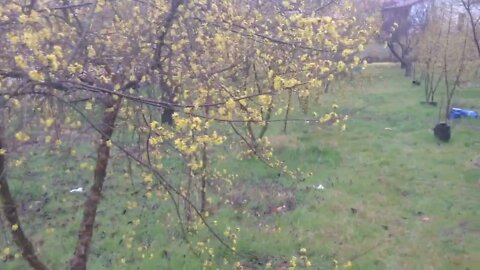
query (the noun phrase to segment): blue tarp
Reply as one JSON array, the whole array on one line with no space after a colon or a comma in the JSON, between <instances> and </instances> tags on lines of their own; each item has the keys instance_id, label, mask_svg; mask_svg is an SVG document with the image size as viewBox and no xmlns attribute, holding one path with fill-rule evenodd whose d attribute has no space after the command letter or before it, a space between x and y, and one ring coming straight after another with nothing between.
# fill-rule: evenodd
<instances>
[{"instance_id":1,"label":"blue tarp","mask_svg":"<svg viewBox=\"0 0 480 270\"><path fill-rule=\"evenodd\" d=\"M449 117L451 119L470 118L477 118L479 117L479 113L475 111L471 110L464 109L460 108L452 108L450 112Z\"/></svg>"}]
</instances>

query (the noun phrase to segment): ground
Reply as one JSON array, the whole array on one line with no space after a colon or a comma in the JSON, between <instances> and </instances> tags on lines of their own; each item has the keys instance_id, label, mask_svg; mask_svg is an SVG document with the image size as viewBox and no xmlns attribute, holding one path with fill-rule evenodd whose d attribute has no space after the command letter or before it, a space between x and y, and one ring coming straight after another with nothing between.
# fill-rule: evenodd
<instances>
[{"instance_id":1,"label":"ground","mask_svg":"<svg viewBox=\"0 0 480 270\"><path fill-rule=\"evenodd\" d=\"M222 247L200 223L188 231L192 245L182 243L177 220L168 199L147 200L136 177L128 174L125 164L115 162L105 188L105 198L102 202L89 265L90 269L201 269L207 259L216 263L212 269L232 269L232 263L238 261L248 269L264 269L270 262L274 269L285 269L294 255L299 259L298 269L303 269L302 254L309 258L313 269L350 269L477 269L480 265L480 118L453 122L452 139L449 143L438 143L431 130L438 120L438 108L421 104L424 88L413 85L396 66L372 65L357 80L339 83L314 106L319 112L329 110L332 104L338 104L340 113L349 115L346 131L341 132L335 127L302 122L289 123L287 136L281 133L282 125L272 126L269 132L276 154L290 166L312 172L314 176L292 181L254 160L232 161L217 165L239 174L232 186L220 192L211 191L213 201L208 219L213 229L223 236L227 236L229 245L236 241L237 255L232 254ZM91 175L76 172L80 161L93 162L93 156L88 156L89 149L79 149L74 158L66 159L45 151L31 153L23 163L9 172L13 192L18 201L25 229L34 240L40 256L54 269L62 269L72 253L81 214L83 194L69 193L69 189L87 185ZM454 104L480 110L480 92L477 85L459 90ZM0 239L0 250L11 247L12 256L0 264L0 269L25 269L22 259L14 259L15 249L9 242L10 237L4 229ZM175 160L167 166L175 167Z\"/></svg>"}]
</instances>

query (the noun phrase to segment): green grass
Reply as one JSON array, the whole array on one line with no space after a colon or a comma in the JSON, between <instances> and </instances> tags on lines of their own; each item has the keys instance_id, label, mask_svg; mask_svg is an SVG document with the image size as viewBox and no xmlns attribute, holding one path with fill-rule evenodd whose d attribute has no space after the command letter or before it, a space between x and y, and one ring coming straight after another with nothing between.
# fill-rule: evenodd
<instances>
[{"instance_id":1,"label":"green grass","mask_svg":"<svg viewBox=\"0 0 480 270\"><path fill-rule=\"evenodd\" d=\"M314 269L334 269L334 259L341 264L352 260L352 269L473 269L480 266L480 203L479 199L480 169L472 161L480 158L480 119L453 122L453 136L450 143L437 143L431 131L437 120L437 108L419 104L424 95L422 87L413 87L397 68L373 65L366 70L361 81L340 83L334 86L333 92L321 98L321 105L313 105L318 112L328 111L332 103L338 104L340 113L349 114L346 132L340 132L334 128L296 122L289 123L289 140L276 148L277 157L291 167L311 171L314 175L303 180L292 180L254 160L228 161L218 165L239 175L233 186L218 193L211 191L211 195L217 206L208 219L221 236L226 229L239 227L237 256L230 254L200 225L189 234L193 250L202 242L214 250L217 269L232 269L232 262L240 261L250 269L263 269L267 260L279 265L305 247ZM138 169L131 175L125 175L123 160L113 160L113 168L105 187L105 195L100 208L89 265L90 269L200 269L208 251L196 257L184 242L170 201L161 199L145 200ZM68 189L89 183L91 176L74 169L91 149L86 146L74 157L41 151L30 154L24 166L12 169L9 173L13 193L22 205L22 222L38 247L40 256L54 269L63 269L72 252L82 212L83 195L67 193ZM470 88L459 91L455 104L466 104L480 110L480 89ZM0 269L23 269L27 266L21 259L0 263ZM279 123L268 130L272 140L280 140L283 125ZM270 209L289 202L293 203L285 213L271 214ZM232 207L223 202L233 198L246 202ZM6 248L9 236L0 235L0 249ZM128 201L138 201L139 207L128 210ZM167 167L179 170L177 161L170 160ZM223 265L224 257L229 261L228 266ZM321 183L325 190L315 189Z\"/></svg>"}]
</instances>

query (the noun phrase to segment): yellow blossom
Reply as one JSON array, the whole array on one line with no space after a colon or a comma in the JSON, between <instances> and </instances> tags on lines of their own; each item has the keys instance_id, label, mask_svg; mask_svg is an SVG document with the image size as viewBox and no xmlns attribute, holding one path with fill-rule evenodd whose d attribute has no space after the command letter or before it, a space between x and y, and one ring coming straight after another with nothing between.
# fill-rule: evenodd
<instances>
[{"instance_id":1,"label":"yellow blossom","mask_svg":"<svg viewBox=\"0 0 480 270\"><path fill-rule=\"evenodd\" d=\"M352 59L354 59L353 63L354 65L358 65L360 61L360 58L357 56L356 56Z\"/></svg>"},{"instance_id":2,"label":"yellow blossom","mask_svg":"<svg viewBox=\"0 0 480 270\"><path fill-rule=\"evenodd\" d=\"M153 181L153 176L152 174L148 174L144 176L144 182L147 184L151 184Z\"/></svg>"},{"instance_id":3,"label":"yellow blossom","mask_svg":"<svg viewBox=\"0 0 480 270\"><path fill-rule=\"evenodd\" d=\"M48 128L52 126L55 121L55 119L53 118L47 118L44 122L45 126Z\"/></svg>"},{"instance_id":4,"label":"yellow blossom","mask_svg":"<svg viewBox=\"0 0 480 270\"><path fill-rule=\"evenodd\" d=\"M15 137L18 141L25 142L29 140L30 140L30 136L24 132L22 131L15 133Z\"/></svg>"},{"instance_id":5,"label":"yellow blossom","mask_svg":"<svg viewBox=\"0 0 480 270\"><path fill-rule=\"evenodd\" d=\"M290 88L295 86L301 83L296 79L293 78L285 81L284 80L284 85L286 88Z\"/></svg>"},{"instance_id":6,"label":"yellow blossom","mask_svg":"<svg viewBox=\"0 0 480 270\"><path fill-rule=\"evenodd\" d=\"M35 81L43 81L44 79L44 75L41 73L35 70L33 70L28 73L28 74L30 78L31 79Z\"/></svg>"},{"instance_id":7,"label":"yellow blossom","mask_svg":"<svg viewBox=\"0 0 480 270\"><path fill-rule=\"evenodd\" d=\"M320 73L323 74L325 74L329 72L331 70L327 67L323 67L320 69Z\"/></svg>"},{"instance_id":8,"label":"yellow blossom","mask_svg":"<svg viewBox=\"0 0 480 270\"><path fill-rule=\"evenodd\" d=\"M280 90L282 87L283 83L283 79L281 77L277 76L274 78L274 82L273 86L274 90Z\"/></svg>"},{"instance_id":9,"label":"yellow blossom","mask_svg":"<svg viewBox=\"0 0 480 270\"><path fill-rule=\"evenodd\" d=\"M13 224L12 227L12 231L14 231L14 232L18 230L19 227L18 224Z\"/></svg>"},{"instance_id":10,"label":"yellow blossom","mask_svg":"<svg viewBox=\"0 0 480 270\"><path fill-rule=\"evenodd\" d=\"M269 95L260 95L258 98L258 100L261 105L265 105L265 106L270 104L272 101L272 97Z\"/></svg>"},{"instance_id":11,"label":"yellow blossom","mask_svg":"<svg viewBox=\"0 0 480 270\"><path fill-rule=\"evenodd\" d=\"M46 58L49 62L52 69L54 71L58 70L59 63L58 63L56 55L52 54L50 54L46 56Z\"/></svg>"},{"instance_id":12,"label":"yellow blossom","mask_svg":"<svg viewBox=\"0 0 480 270\"><path fill-rule=\"evenodd\" d=\"M94 48L92 47L94 46L89 45L87 48L87 53L88 57L92 58L96 56L96 52Z\"/></svg>"},{"instance_id":13,"label":"yellow blossom","mask_svg":"<svg viewBox=\"0 0 480 270\"><path fill-rule=\"evenodd\" d=\"M69 72L73 74L73 73L77 73L82 71L83 70L83 66L82 65L78 63L73 63L75 64L70 64L67 68Z\"/></svg>"},{"instance_id":14,"label":"yellow blossom","mask_svg":"<svg viewBox=\"0 0 480 270\"><path fill-rule=\"evenodd\" d=\"M234 109L236 104L234 100L230 98L225 104L227 109L232 110Z\"/></svg>"},{"instance_id":15,"label":"yellow blossom","mask_svg":"<svg viewBox=\"0 0 480 270\"><path fill-rule=\"evenodd\" d=\"M27 69L28 65L26 63L24 59L21 55L16 55L14 59L15 59L15 63L19 68L23 69Z\"/></svg>"},{"instance_id":16,"label":"yellow blossom","mask_svg":"<svg viewBox=\"0 0 480 270\"><path fill-rule=\"evenodd\" d=\"M20 39L17 35L7 34L7 37L9 41L12 45L17 45L19 43Z\"/></svg>"},{"instance_id":17,"label":"yellow blossom","mask_svg":"<svg viewBox=\"0 0 480 270\"><path fill-rule=\"evenodd\" d=\"M367 60L363 60L362 65L362 67L366 67L368 63Z\"/></svg>"},{"instance_id":18,"label":"yellow blossom","mask_svg":"<svg viewBox=\"0 0 480 270\"><path fill-rule=\"evenodd\" d=\"M62 58L63 56L62 48L60 46L56 45L54 46L53 47L53 51L54 55L58 58Z\"/></svg>"},{"instance_id":19,"label":"yellow blossom","mask_svg":"<svg viewBox=\"0 0 480 270\"><path fill-rule=\"evenodd\" d=\"M342 52L342 56L345 57L346 57L352 54L353 52L353 50L349 49L344 49Z\"/></svg>"},{"instance_id":20,"label":"yellow blossom","mask_svg":"<svg viewBox=\"0 0 480 270\"><path fill-rule=\"evenodd\" d=\"M274 71L273 70L269 70L268 73L268 79L272 79L273 77Z\"/></svg>"}]
</instances>

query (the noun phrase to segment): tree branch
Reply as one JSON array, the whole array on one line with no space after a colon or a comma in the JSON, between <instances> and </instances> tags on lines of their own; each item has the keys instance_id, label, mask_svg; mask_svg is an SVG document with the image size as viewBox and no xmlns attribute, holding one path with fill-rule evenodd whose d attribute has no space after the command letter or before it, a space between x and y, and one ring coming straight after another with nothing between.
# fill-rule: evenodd
<instances>
[{"instance_id":1,"label":"tree branch","mask_svg":"<svg viewBox=\"0 0 480 270\"><path fill-rule=\"evenodd\" d=\"M5 154L0 154L0 199L3 205L3 212L9 224L14 241L17 247L21 250L22 256L34 270L48 270L49 268L39 259L35 253L35 250L32 244L23 231L18 215L15 201L11 194L8 183L6 173L6 161ZM4 141L2 124L0 122L0 149L6 149L6 144Z\"/></svg>"},{"instance_id":2,"label":"tree branch","mask_svg":"<svg viewBox=\"0 0 480 270\"><path fill-rule=\"evenodd\" d=\"M476 22L474 16L473 18L472 8L470 0L464 1L466 0L461 0L461 2L463 6L469 17L470 23L472 30L474 42L479 56L480 58L480 40L477 33L477 24L480 19L480 17L478 18Z\"/></svg>"},{"instance_id":3,"label":"tree branch","mask_svg":"<svg viewBox=\"0 0 480 270\"><path fill-rule=\"evenodd\" d=\"M121 101L120 97L114 100L113 96L109 96L105 105L104 116L100 127L101 135L101 140L97 149L97 158L96 167L94 173L94 182L90 190L84 206L84 215L81 224L78 236L78 240L75 251L74 256L71 261L70 270L85 270L87 267L87 263L91 240L93 236L93 232L98 205L101 199L103 186L107 172L108 163L110 156L110 146L106 143L111 140L114 129L115 121L118 114Z\"/></svg>"}]
</instances>

